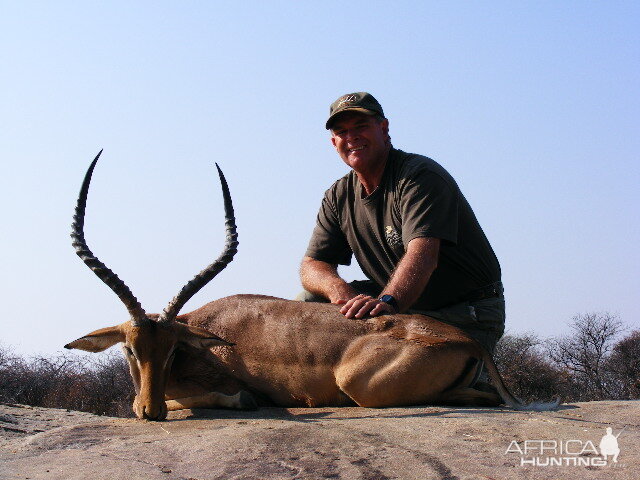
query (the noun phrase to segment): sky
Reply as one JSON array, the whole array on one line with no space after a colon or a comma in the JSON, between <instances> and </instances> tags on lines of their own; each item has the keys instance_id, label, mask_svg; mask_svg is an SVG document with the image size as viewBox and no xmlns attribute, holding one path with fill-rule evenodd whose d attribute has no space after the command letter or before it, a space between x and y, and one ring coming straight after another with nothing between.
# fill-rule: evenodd
<instances>
[{"instance_id":1,"label":"sky","mask_svg":"<svg viewBox=\"0 0 640 480\"><path fill-rule=\"evenodd\" d=\"M301 290L298 272L324 191L348 171L331 146L325 124L330 103L346 92L369 91L380 101L388 118L394 147L434 158L453 175L473 208L500 261L506 291L508 333L534 333L543 338L566 334L573 315L589 312L612 312L631 329L639 329L640 161L640 3L631 1L353 2L322 1L45 2L0 0L0 137L2 232L0 239L0 287L3 299L0 345L23 355L54 354L70 341L96 329L127 321L127 312L116 296L74 255L69 236L73 210L85 170L99 150L105 148L94 174L87 207L86 238L93 252L124 280L148 312L159 312L190 278L220 254L224 241L222 202L214 162L224 170L235 204L240 246L235 260L184 307L183 314L217 298L238 293L256 293L292 298ZM362 277L356 266L339 270L348 280Z\"/></svg>"}]
</instances>

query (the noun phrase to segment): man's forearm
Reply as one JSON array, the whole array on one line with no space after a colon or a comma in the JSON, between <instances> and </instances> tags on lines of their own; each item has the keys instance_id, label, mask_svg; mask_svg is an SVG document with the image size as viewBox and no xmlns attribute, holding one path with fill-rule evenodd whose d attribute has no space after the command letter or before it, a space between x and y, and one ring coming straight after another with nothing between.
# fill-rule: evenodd
<instances>
[{"instance_id":1,"label":"man's forearm","mask_svg":"<svg viewBox=\"0 0 640 480\"><path fill-rule=\"evenodd\" d=\"M324 296L332 303L342 304L357 295L356 291L340 277L337 271L337 265L334 265L308 257L304 257L301 265L300 272L301 281L304 288L308 291L315 294Z\"/></svg>"},{"instance_id":2,"label":"man's forearm","mask_svg":"<svg viewBox=\"0 0 640 480\"><path fill-rule=\"evenodd\" d=\"M409 309L422 293L437 265L439 253L440 240L436 238L420 237L410 241L405 254L398 264L391 278L381 295L392 295L398 303L398 312L394 312L394 307L378 299L365 295L360 295L348 301L340 311L348 318L363 318L368 315L374 316L386 313L400 313Z\"/></svg>"},{"instance_id":3,"label":"man's forearm","mask_svg":"<svg viewBox=\"0 0 640 480\"><path fill-rule=\"evenodd\" d=\"M437 267L440 239L425 237L413 239L409 244L406 253L398 264L390 280L381 293L392 295L398 303L400 312L404 312L411 307L423 292L433 272Z\"/></svg>"}]
</instances>

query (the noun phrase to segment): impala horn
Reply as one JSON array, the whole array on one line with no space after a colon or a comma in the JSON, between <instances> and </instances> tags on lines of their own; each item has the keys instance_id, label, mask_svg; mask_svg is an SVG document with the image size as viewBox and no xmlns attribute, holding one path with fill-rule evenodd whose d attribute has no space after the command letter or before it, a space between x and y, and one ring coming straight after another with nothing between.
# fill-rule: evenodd
<instances>
[{"instance_id":1,"label":"impala horn","mask_svg":"<svg viewBox=\"0 0 640 480\"><path fill-rule=\"evenodd\" d=\"M195 276L192 280L188 282L172 300L159 316L158 323L169 323L174 321L179 312L186 302L209 282L229 264L237 252L238 242L237 228L235 222L234 212L230 194L226 180L217 162L216 165L220 179L224 200L226 239L224 249L220 257Z\"/></svg>"},{"instance_id":2,"label":"impala horn","mask_svg":"<svg viewBox=\"0 0 640 480\"><path fill-rule=\"evenodd\" d=\"M75 212L71 235L72 240L72 244L76 251L76 253L91 270L107 285L111 288L125 305L130 315L132 324L139 327L149 323L150 321L141 305L124 282L111 270L96 257L91 251L86 243L84 236L84 221L87 197L90 183L94 168L102 152L102 149L94 159L87 171L80 191Z\"/></svg>"},{"instance_id":3,"label":"impala horn","mask_svg":"<svg viewBox=\"0 0 640 480\"><path fill-rule=\"evenodd\" d=\"M127 309L131 317L131 321L134 326L141 326L149 323L150 321L141 305L124 282L95 256L90 250L84 238L84 219L89 186L94 168L103 150L101 150L91 164L85 176L77 203L71 235L76 253L95 274L116 293ZM231 198L226 180L219 166L216 164L223 192L225 215L226 238L224 250L219 258L199 273L184 286L158 317L158 323L170 323L174 321L180 310L186 302L209 282L229 264L237 252L237 231Z\"/></svg>"}]
</instances>

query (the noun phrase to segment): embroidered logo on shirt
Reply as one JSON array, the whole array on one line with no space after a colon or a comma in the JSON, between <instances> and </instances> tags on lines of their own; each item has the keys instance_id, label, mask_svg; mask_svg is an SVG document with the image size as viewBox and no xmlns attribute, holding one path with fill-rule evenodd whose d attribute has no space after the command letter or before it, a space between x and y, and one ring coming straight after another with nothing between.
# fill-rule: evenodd
<instances>
[{"instance_id":1,"label":"embroidered logo on shirt","mask_svg":"<svg viewBox=\"0 0 640 480\"><path fill-rule=\"evenodd\" d=\"M386 241L388 245L393 247L402 245L402 239L398 232L394 230L392 226L385 226L385 235Z\"/></svg>"}]
</instances>

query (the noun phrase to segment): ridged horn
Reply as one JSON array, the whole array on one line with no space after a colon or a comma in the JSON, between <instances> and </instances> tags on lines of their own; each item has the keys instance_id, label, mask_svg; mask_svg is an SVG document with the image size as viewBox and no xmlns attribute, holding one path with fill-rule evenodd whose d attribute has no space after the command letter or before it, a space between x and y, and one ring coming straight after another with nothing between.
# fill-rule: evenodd
<instances>
[{"instance_id":1,"label":"ridged horn","mask_svg":"<svg viewBox=\"0 0 640 480\"><path fill-rule=\"evenodd\" d=\"M84 236L84 221L88 191L93 171L102 151L101 149L88 169L83 182L77 202L71 234L72 244L75 249L77 254L90 269L108 286L112 289L124 304L130 314L131 320L134 326L141 326L146 323L150 322L145 312L136 298L122 280L93 254L87 245Z\"/></svg>"},{"instance_id":2,"label":"ridged horn","mask_svg":"<svg viewBox=\"0 0 640 480\"><path fill-rule=\"evenodd\" d=\"M188 300L200 290L228 265L232 260L237 251L238 241L233 207L231 198L226 180L217 162L216 165L220 179L224 201L226 236L225 245L222 254L211 264L199 273L181 289L179 293L173 299L159 316L158 322L165 323L173 322L181 309Z\"/></svg>"}]
</instances>

